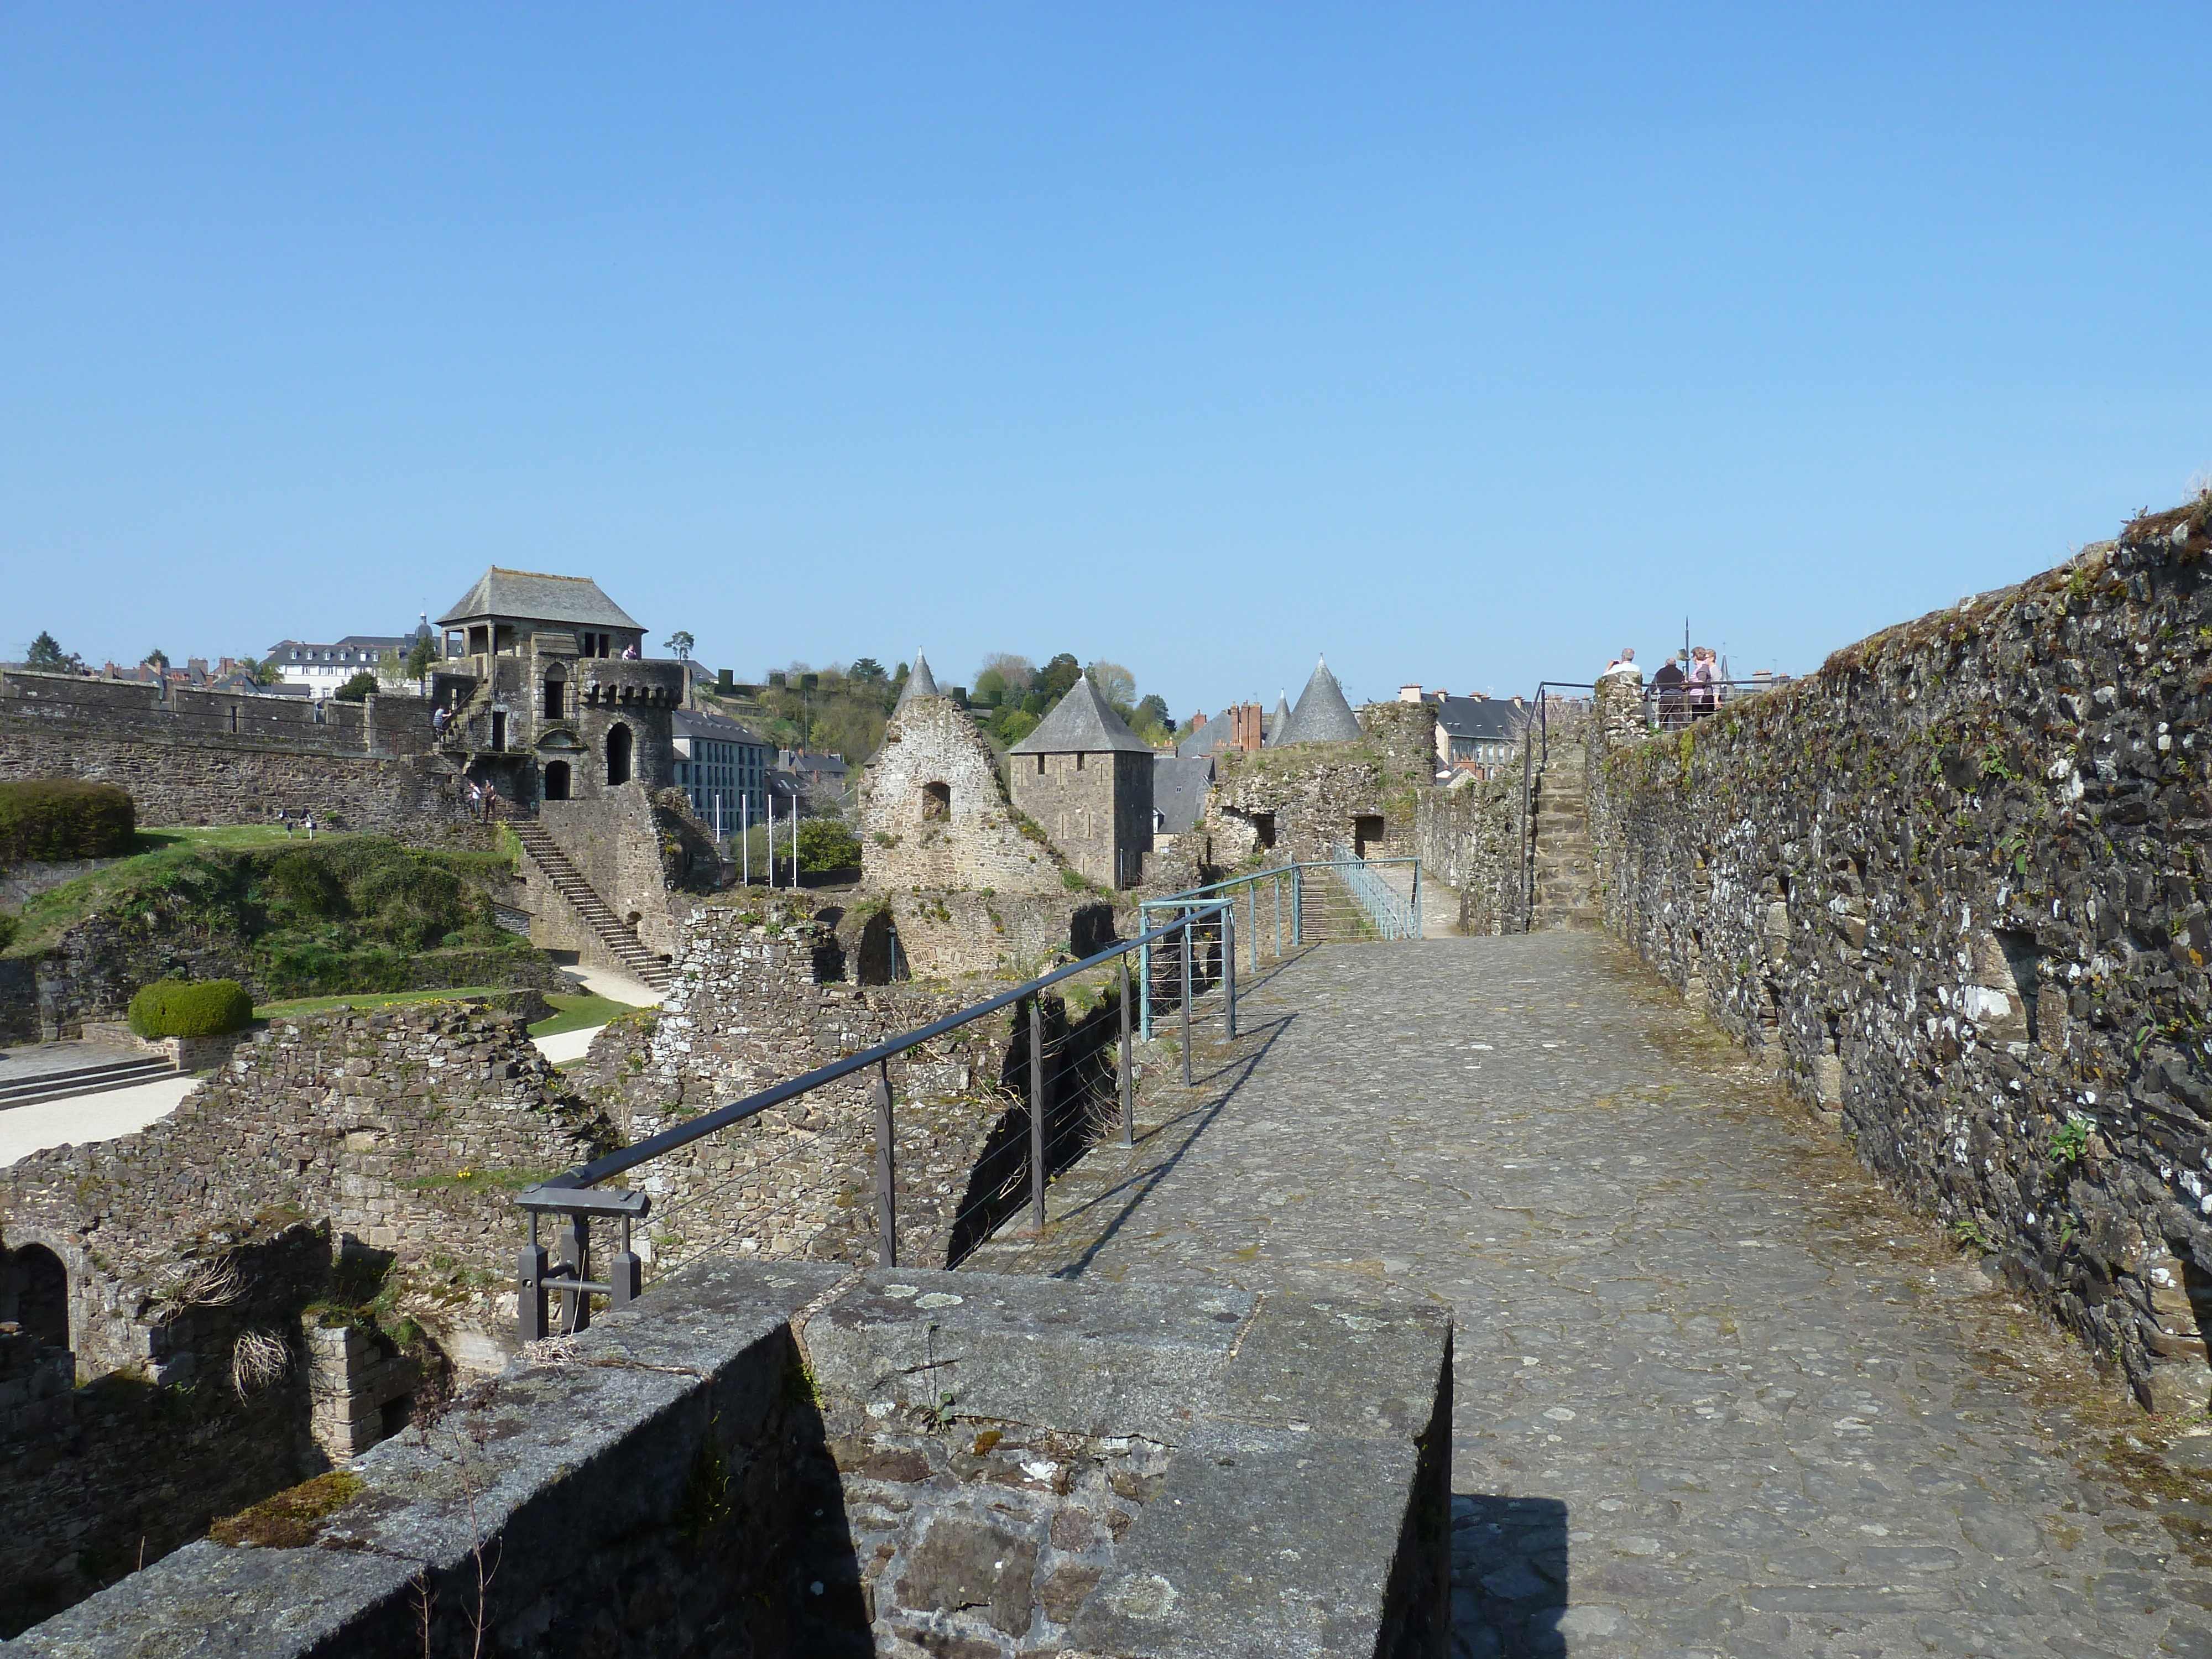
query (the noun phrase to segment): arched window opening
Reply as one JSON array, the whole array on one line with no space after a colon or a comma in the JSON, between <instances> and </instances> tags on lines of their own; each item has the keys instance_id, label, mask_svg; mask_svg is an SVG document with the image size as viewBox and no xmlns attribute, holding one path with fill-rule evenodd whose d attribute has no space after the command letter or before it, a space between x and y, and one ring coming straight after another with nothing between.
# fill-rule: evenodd
<instances>
[{"instance_id":1,"label":"arched window opening","mask_svg":"<svg viewBox=\"0 0 2212 1659\"><path fill-rule=\"evenodd\" d=\"M948 783L933 781L923 785L921 793L921 816L924 821L946 820L950 817L951 792Z\"/></svg>"},{"instance_id":2,"label":"arched window opening","mask_svg":"<svg viewBox=\"0 0 2212 1659\"><path fill-rule=\"evenodd\" d=\"M544 795L546 800L566 800L570 799L571 774L569 763L564 761L552 761L546 765L544 775Z\"/></svg>"},{"instance_id":3,"label":"arched window opening","mask_svg":"<svg viewBox=\"0 0 2212 1659\"><path fill-rule=\"evenodd\" d=\"M631 731L625 724L617 723L610 728L606 741L606 781L611 787L627 783L631 777L633 741Z\"/></svg>"},{"instance_id":4,"label":"arched window opening","mask_svg":"<svg viewBox=\"0 0 2212 1659\"><path fill-rule=\"evenodd\" d=\"M543 714L546 720L559 720L565 716L565 682L563 677L557 675L548 675L544 684Z\"/></svg>"},{"instance_id":5,"label":"arched window opening","mask_svg":"<svg viewBox=\"0 0 2212 1659\"><path fill-rule=\"evenodd\" d=\"M0 1297L0 1317L6 1317L4 1302L13 1300L13 1319L38 1340L64 1348L70 1347L68 1277L64 1267L56 1254L41 1245L29 1244L13 1253L0 1270L6 1295Z\"/></svg>"}]
</instances>

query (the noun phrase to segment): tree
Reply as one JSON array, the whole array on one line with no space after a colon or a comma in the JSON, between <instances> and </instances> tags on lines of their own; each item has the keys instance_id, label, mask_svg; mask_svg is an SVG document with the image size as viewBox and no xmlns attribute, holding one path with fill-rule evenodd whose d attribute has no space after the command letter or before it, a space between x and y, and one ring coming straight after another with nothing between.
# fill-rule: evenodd
<instances>
[{"instance_id":1,"label":"tree","mask_svg":"<svg viewBox=\"0 0 2212 1659\"><path fill-rule=\"evenodd\" d=\"M264 686L276 685L282 683L283 676L282 665L272 658L258 660L250 659L243 659L242 666L258 684Z\"/></svg>"},{"instance_id":2,"label":"tree","mask_svg":"<svg viewBox=\"0 0 2212 1659\"><path fill-rule=\"evenodd\" d=\"M1081 666L1072 653L1062 653L1056 655L1048 661L1038 678L1038 687L1051 702L1056 702L1068 692L1082 675Z\"/></svg>"},{"instance_id":3,"label":"tree","mask_svg":"<svg viewBox=\"0 0 2212 1659\"><path fill-rule=\"evenodd\" d=\"M680 659L689 660L696 642L693 635L689 631L677 630L664 643L664 648L670 650Z\"/></svg>"},{"instance_id":4,"label":"tree","mask_svg":"<svg viewBox=\"0 0 2212 1659\"><path fill-rule=\"evenodd\" d=\"M157 647L146 654L142 659L142 665L154 667L158 671L166 672L169 665L169 659L165 652Z\"/></svg>"},{"instance_id":5,"label":"tree","mask_svg":"<svg viewBox=\"0 0 2212 1659\"><path fill-rule=\"evenodd\" d=\"M885 683L890 678L881 663L872 657L865 656L854 661L846 671L846 678L852 681L866 684Z\"/></svg>"},{"instance_id":6,"label":"tree","mask_svg":"<svg viewBox=\"0 0 2212 1659\"><path fill-rule=\"evenodd\" d=\"M379 693L380 688L378 678L374 672L362 672L352 676L334 695L337 699L350 702L362 702L368 696Z\"/></svg>"},{"instance_id":7,"label":"tree","mask_svg":"<svg viewBox=\"0 0 2212 1659\"><path fill-rule=\"evenodd\" d=\"M418 638L404 659L404 670L408 678L418 680L425 679L431 671L443 658L439 641L426 635Z\"/></svg>"},{"instance_id":8,"label":"tree","mask_svg":"<svg viewBox=\"0 0 2212 1659\"><path fill-rule=\"evenodd\" d=\"M804 872L817 874L860 867L862 860L862 846L854 833L841 819L824 817L802 819L799 826L797 840L800 867Z\"/></svg>"},{"instance_id":9,"label":"tree","mask_svg":"<svg viewBox=\"0 0 2212 1659\"><path fill-rule=\"evenodd\" d=\"M1026 657L1009 653L994 653L986 657L976 678L976 684L980 687L987 676L996 674L999 682L1006 690L1018 694L1026 692L1035 682L1036 672L1033 662ZM995 701L1004 701L1003 693Z\"/></svg>"},{"instance_id":10,"label":"tree","mask_svg":"<svg viewBox=\"0 0 2212 1659\"><path fill-rule=\"evenodd\" d=\"M82 672L84 665L76 653L64 653L50 632L42 631L27 647L25 665L34 671L54 672Z\"/></svg>"},{"instance_id":11,"label":"tree","mask_svg":"<svg viewBox=\"0 0 2212 1659\"><path fill-rule=\"evenodd\" d=\"M1102 659L1088 665L1085 673L1106 700L1118 710L1133 708L1135 702L1135 681L1133 672L1122 665Z\"/></svg>"},{"instance_id":12,"label":"tree","mask_svg":"<svg viewBox=\"0 0 2212 1659\"><path fill-rule=\"evenodd\" d=\"M1039 723L1038 717L1017 706L1010 705L1002 709L993 726L994 732L1001 744L1009 746L1022 740L1034 732Z\"/></svg>"},{"instance_id":13,"label":"tree","mask_svg":"<svg viewBox=\"0 0 2212 1659\"><path fill-rule=\"evenodd\" d=\"M1172 729L1172 724L1169 706L1162 696L1156 693L1146 695L1137 706L1139 715L1148 718L1153 723L1164 728Z\"/></svg>"}]
</instances>

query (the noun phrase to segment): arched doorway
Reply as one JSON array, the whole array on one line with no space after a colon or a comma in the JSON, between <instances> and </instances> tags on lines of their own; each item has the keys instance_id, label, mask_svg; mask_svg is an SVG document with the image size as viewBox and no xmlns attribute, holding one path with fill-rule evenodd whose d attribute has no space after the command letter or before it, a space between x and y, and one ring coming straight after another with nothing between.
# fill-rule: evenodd
<instances>
[{"instance_id":1,"label":"arched doorway","mask_svg":"<svg viewBox=\"0 0 2212 1659\"><path fill-rule=\"evenodd\" d=\"M631 776L633 738L631 732L626 724L616 723L609 728L605 748L607 783L611 787L628 783Z\"/></svg>"},{"instance_id":2,"label":"arched doorway","mask_svg":"<svg viewBox=\"0 0 2212 1659\"><path fill-rule=\"evenodd\" d=\"M924 821L936 821L950 819L951 790L949 785L940 781L923 784L921 794L921 816Z\"/></svg>"},{"instance_id":3,"label":"arched doorway","mask_svg":"<svg viewBox=\"0 0 2212 1659\"><path fill-rule=\"evenodd\" d=\"M64 1349L70 1346L68 1275L62 1261L52 1251L40 1244L27 1244L11 1253L5 1261L6 1298L14 1304L13 1319L40 1340Z\"/></svg>"},{"instance_id":4,"label":"arched doorway","mask_svg":"<svg viewBox=\"0 0 2212 1659\"><path fill-rule=\"evenodd\" d=\"M544 798L548 800L568 800L570 797L571 778L570 766L568 762L556 760L546 763L544 778Z\"/></svg>"}]
</instances>

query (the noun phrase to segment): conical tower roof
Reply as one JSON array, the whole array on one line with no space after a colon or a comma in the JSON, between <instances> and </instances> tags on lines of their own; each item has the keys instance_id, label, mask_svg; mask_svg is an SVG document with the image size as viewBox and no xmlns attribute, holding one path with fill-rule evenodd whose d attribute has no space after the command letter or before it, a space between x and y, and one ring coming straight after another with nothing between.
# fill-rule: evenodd
<instances>
[{"instance_id":1,"label":"conical tower roof","mask_svg":"<svg viewBox=\"0 0 2212 1659\"><path fill-rule=\"evenodd\" d=\"M1151 754L1152 747L1138 738L1085 676L1078 678L1073 687L1028 737L1010 747L1008 753L1052 753L1126 751Z\"/></svg>"},{"instance_id":2,"label":"conical tower roof","mask_svg":"<svg viewBox=\"0 0 2212 1659\"><path fill-rule=\"evenodd\" d=\"M1281 744L1359 741L1363 732L1338 684L1322 659L1282 731Z\"/></svg>"},{"instance_id":3,"label":"conical tower roof","mask_svg":"<svg viewBox=\"0 0 2212 1659\"><path fill-rule=\"evenodd\" d=\"M1285 691L1279 691L1279 701L1268 723L1264 746L1272 747L1279 745L1284 740L1284 735L1290 725L1291 713Z\"/></svg>"},{"instance_id":4,"label":"conical tower roof","mask_svg":"<svg viewBox=\"0 0 2212 1659\"><path fill-rule=\"evenodd\" d=\"M922 653L917 649L912 667L893 710L894 715L902 710L916 698L939 696L939 692Z\"/></svg>"}]
</instances>

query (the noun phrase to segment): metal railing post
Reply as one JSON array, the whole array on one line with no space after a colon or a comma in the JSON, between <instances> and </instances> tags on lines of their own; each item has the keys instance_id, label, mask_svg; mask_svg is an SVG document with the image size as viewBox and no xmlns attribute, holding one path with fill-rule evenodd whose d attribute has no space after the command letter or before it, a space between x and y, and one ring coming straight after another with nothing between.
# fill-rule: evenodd
<instances>
[{"instance_id":1,"label":"metal railing post","mask_svg":"<svg viewBox=\"0 0 2212 1659\"><path fill-rule=\"evenodd\" d=\"M1192 957L1193 940L1192 914L1187 908L1184 911L1181 955L1182 1060L1184 1087L1192 1087L1191 1042L1191 1004L1193 994L1193 970Z\"/></svg>"},{"instance_id":2,"label":"metal railing post","mask_svg":"<svg viewBox=\"0 0 2212 1659\"><path fill-rule=\"evenodd\" d=\"M1227 1039L1233 1042L1237 1036L1236 947L1234 919L1235 912L1233 900L1219 912L1222 932L1224 995L1224 1023Z\"/></svg>"},{"instance_id":3,"label":"metal railing post","mask_svg":"<svg viewBox=\"0 0 2212 1659\"><path fill-rule=\"evenodd\" d=\"M1042 995L1030 998L1030 1187L1032 1231L1041 1235L1045 1226L1045 1082L1043 1066Z\"/></svg>"},{"instance_id":4,"label":"metal railing post","mask_svg":"<svg viewBox=\"0 0 2212 1659\"><path fill-rule=\"evenodd\" d=\"M1273 883L1275 915L1275 934L1274 956L1279 959L1283 953L1283 921L1282 901L1283 878L1279 873Z\"/></svg>"},{"instance_id":5,"label":"metal railing post","mask_svg":"<svg viewBox=\"0 0 2212 1659\"><path fill-rule=\"evenodd\" d=\"M1293 867L1292 884L1292 948L1299 948L1303 946L1302 906L1304 866L1301 864Z\"/></svg>"},{"instance_id":6,"label":"metal railing post","mask_svg":"<svg viewBox=\"0 0 2212 1659\"><path fill-rule=\"evenodd\" d=\"M1152 1038L1152 944L1148 941L1139 947L1139 993L1141 1001L1140 1034L1148 1043ZM1139 921L1140 934L1150 933L1148 907L1140 902Z\"/></svg>"},{"instance_id":7,"label":"metal railing post","mask_svg":"<svg viewBox=\"0 0 2212 1659\"><path fill-rule=\"evenodd\" d=\"M620 1218L620 1248L611 1259L610 1265L610 1299L612 1306L618 1308L635 1302L641 1293L641 1260L632 1249L631 1218L626 1215Z\"/></svg>"},{"instance_id":8,"label":"metal railing post","mask_svg":"<svg viewBox=\"0 0 2212 1659\"><path fill-rule=\"evenodd\" d=\"M520 1255L518 1268L518 1334L520 1341L526 1343L543 1339L548 1333L548 1293L545 1282L549 1263L548 1253L539 1243L538 1212L532 1211L529 1217L529 1239Z\"/></svg>"},{"instance_id":9,"label":"metal railing post","mask_svg":"<svg viewBox=\"0 0 2212 1659\"><path fill-rule=\"evenodd\" d=\"M1120 1090L1122 1125L1121 1148L1133 1149L1133 1086L1129 967L1126 952L1121 957L1119 965L1120 1017L1119 1050Z\"/></svg>"},{"instance_id":10,"label":"metal railing post","mask_svg":"<svg viewBox=\"0 0 2212 1659\"><path fill-rule=\"evenodd\" d=\"M893 1122L893 1097L886 1060L879 1062L875 1096L878 1139L877 1176L880 1265L888 1268L897 1267Z\"/></svg>"},{"instance_id":11,"label":"metal railing post","mask_svg":"<svg viewBox=\"0 0 2212 1659\"><path fill-rule=\"evenodd\" d=\"M1260 964L1258 948L1259 939L1257 902L1257 877L1248 886L1248 915L1249 936L1248 946L1250 955L1249 967L1254 975L1258 974Z\"/></svg>"}]
</instances>

